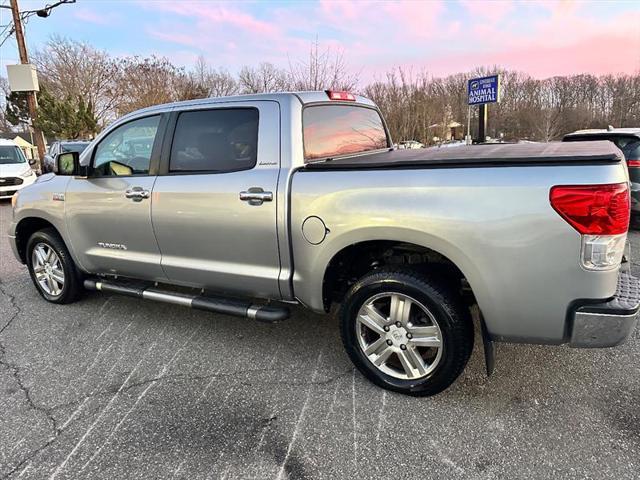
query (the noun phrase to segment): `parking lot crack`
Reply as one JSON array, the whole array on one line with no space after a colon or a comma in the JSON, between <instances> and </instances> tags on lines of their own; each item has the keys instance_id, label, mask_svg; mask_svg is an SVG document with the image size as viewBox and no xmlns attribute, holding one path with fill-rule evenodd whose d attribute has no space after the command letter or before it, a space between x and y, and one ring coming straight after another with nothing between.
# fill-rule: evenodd
<instances>
[{"instance_id":1,"label":"parking lot crack","mask_svg":"<svg viewBox=\"0 0 640 480\"><path fill-rule=\"evenodd\" d=\"M56 435L61 431L58 427L56 419L52 416L52 409L38 404L33 399L30 388L25 385L21 374L19 366L6 360L5 357L6 353L4 349L4 345L0 345L0 363L5 369L9 371L12 377L22 393L23 393L28 407L38 413L44 415L50 425L55 435Z\"/></svg>"},{"instance_id":2,"label":"parking lot crack","mask_svg":"<svg viewBox=\"0 0 640 480\"><path fill-rule=\"evenodd\" d=\"M24 396L27 405L29 409L44 417L52 430L52 434L47 441L32 451L18 462L12 469L0 478L8 478L20 470L31 459L50 446L55 441L62 431L58 426L55 418L52 414L52 409L38 404L34 399L30 389L24 382L20 367L7 359L7 349L6 342L0 338L0 365L9 373ZM0 294L7 298L11 307L12 313L6 322L0 328L0 335L1 337L20 315L22 310L15 296L8 291L0 279Z\"/></svg>"},{"instance_id":3,"label":"parking lot crack","mask_svg":"<svg viewBox=\"0 0 640 480\"><path fill-rule=\"evenodd\" d=\"M23 394L27 404L30 409L45 417L51 428L52 434L46 442L29 452L26 456L19 460L11 470L0 478L5 479L10 477L21 470L32 459L52 445L63 432L64 428L59 428L56 420L52 413L53 409L38 404L33 398L30 390L24 383L18 366L12 363L6 361L4 346L0 344L0 364L9 372Z\"/></svg>"},{"instance_id":4,"label":"parking lot crack","mask_svg":"<svg viewBox=\"0 0 640 480\"><path fill-rule=\"evenodd\" d=\"M1 294L8 298L10 304L14 311L7 321L0 329L0 334L1 336L4 332L14 321L20 314L22 310L17 301L16 297L5 289L4 284L0 279L0 294Z\"/></svg>"},{"instance_id":5,"label":"parking lot crack","mask_svg":"<svg viewBox=\"0 0 640 480\"><path fill-rule=\"evenodd\" d=\"M47 442L46 442L30 452L27 456L23 457L12 469L0 478L1 480L7 479L11 477L18 472L19 472L24 468L28 468L26 465L27 463L49 447L57 440L58 434L50 438Z\"/></svg>"},{"instance_id":6,"label":"parking lot crack","mask_svg":"<svg viewBox=\"0 0 640 480\"><path fill-rule=\"evenodd\" d=\"M45 415L52 426L54 432L58 432L57 424L55 419L47 408L38 405L33 399L29 388L24 383L19 366L7 360L6 344L0 339L0 364L8 370L11 374L19 388L23 393L29 407L35 411ZM0 281L0 293L8 298L10 303L13 308L14 312L8 320L0 329L1 336L7 329L18 317L22 311L15 297L5 289L2 281Z\"/></svg>"}]
</instances>

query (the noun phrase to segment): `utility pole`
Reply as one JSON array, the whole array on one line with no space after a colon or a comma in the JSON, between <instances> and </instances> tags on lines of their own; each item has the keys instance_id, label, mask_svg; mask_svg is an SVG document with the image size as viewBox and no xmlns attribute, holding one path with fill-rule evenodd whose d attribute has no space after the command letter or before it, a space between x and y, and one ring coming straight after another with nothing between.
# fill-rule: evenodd
<instances>
[{"instance_id":1,"label":"utility pole","mask_svg":"<svg viewBox=\"0 0 640 480\"><path fill-rule=\"evenodd\" d=\"M478 143L486 143L486 132L487 122L488 104L479 104L479 120Z\"/></svg>"},{"instance_id":2,"label":"utility pole","mask_svg":"<svg viewBox=\"0 0 640 480\"><path fill-rule=\"evenodd\" d=\"M35 127L35 123L37 116L37 99L35 91L26 92L29 111L32 126L38 151L38 158L36 166L38 170L42 171L42 163L45 153L45 144L43 134L39 129ZM12 12L14 27L21 64L28 64L29 62L22 24L17 0L10 0L10 4Z\"/></svg>"}]
</instances>

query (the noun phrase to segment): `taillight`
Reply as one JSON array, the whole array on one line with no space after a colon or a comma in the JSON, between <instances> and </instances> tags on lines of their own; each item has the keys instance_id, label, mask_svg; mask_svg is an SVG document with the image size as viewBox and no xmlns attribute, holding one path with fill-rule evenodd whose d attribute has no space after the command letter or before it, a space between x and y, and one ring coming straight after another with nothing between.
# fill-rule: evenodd
<instances>
[{"instance_id":1,"label":"taillight","mask_svg":"<svg viewBox=\"0 0 640 480\"><path fill-rule=\"evenodd\" d=\"M630 204L629 187L627 183L614 184L575 186L555 186L550 189L550 205L574 228L582 235L582 264L585 268L595 270L603 270L614 268L619 265L623 256L630 215Z\"/></svg>"},{"instance_id":2,"label":"taillight","mask_svg":"<svg viewBox=\"0 0 640 480\"><path fill-rule=\"evenodd\" d=\"M628 167L640 167L640 159L628 159L627 162Z\"/></svg>"},{"instance_id":3,"label":"taillight","mask_svg":"<svg viewBox=\"0 0 640 480\"><path fill-rule=\"evenodd\" d=\"M328 96L331 100L351 101L355 101L355 96L352 94L348 92L342 91L337 91L327 90L326 92Z\"/></svg>"},{"instance_id":4,"label":"taillight","mask_svg":"<svg viewBox=\"0 0 640 480\"><path fill-rule=\"evenodd\" d=\"M580 186L555 186L551 188L550 197L551 205L559 214L581 234L591 234L610 235L626 233L629 226L630 204L629 188L627 183Z\"/></svg>"}]
</instances>

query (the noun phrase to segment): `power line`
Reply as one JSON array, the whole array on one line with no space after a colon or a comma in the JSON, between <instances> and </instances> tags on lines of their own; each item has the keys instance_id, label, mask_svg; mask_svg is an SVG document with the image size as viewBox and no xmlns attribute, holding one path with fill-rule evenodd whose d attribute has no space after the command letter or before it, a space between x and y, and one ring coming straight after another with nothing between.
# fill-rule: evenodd
<instances>
[{"instance_id":1,"label":"power line","mask_svg":"<svg viewBox=\"0 0 640 480\"><path fill-rule=\"evenodd\" d=\"M28 10L20 12L20 17L23 24L27 24L29 19L34 15L44 18L48 17L53 9L64 4L72 4L76 2L76 0L60 0L50 5L48 4L44 7L40 9ZM0 27L3 31L0 31L0 47L2 47L15 31L13 23ZM0 9L10 9L12 7L3 3L0 7Z\"/></svg>"},{"instance_id":2,"label":"power line","mask_svg":"<svg viewBox=\"0 0 640 480\"><path fill-rule=\"evenodd\" d=\"M60 0L52 4L46 4L44 8L29 10L25 10L20 12L20 16L23 22L24 22L29 18L34 15L44 18L48 17L53 9L61 5L66 4L72 4L76 2L76 0ZM11 9L11 6L4 4L0 5L0 9Z\"/></svg>"}]
</instances>

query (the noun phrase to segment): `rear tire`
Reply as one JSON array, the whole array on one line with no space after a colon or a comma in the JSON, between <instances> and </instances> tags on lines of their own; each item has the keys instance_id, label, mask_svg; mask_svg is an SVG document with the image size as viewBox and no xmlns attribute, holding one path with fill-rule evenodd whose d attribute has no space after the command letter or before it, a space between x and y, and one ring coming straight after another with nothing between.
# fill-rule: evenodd
<instances>
[{"instance_id":1,"label":"rear tire","mask_svg":"<svg viewBox=\"0 0 640 480\"><path fill-rule=\"evenodd\" d=\"M474 333L469 310L457 294L438 279L406 270L380 270L364 276L349 290L340 309L341 333L344 346L354 364L366 378L382 388L414 396L430 396L441 392L451 385L464 370L473 349Z\"/></svg>"},{"instance_id":2,"label":"rear tire","mask_svg":"<svg viewBox=\"0 0 640 480\"><path fill-rule=\"evenodd\" d=\"M44 299L52 303L61 304L71 303L78 299L83 290L81 276L69 252L59 234L51 228L34 232L27 242L26 256L27 264L31 278L38 291Z\"/></svg>"}]
</instances>

